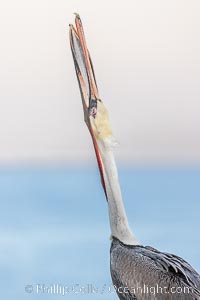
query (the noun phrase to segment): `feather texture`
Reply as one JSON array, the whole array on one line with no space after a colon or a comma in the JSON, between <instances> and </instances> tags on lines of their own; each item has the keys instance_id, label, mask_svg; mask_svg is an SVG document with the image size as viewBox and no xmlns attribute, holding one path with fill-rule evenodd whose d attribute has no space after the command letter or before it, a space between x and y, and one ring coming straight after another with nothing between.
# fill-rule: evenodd
<instances>
[{"instance_id":1,"label":"feather texture","mask_svg":"<svg viewBox=\"0 0 200 300\"><path fill-rule=\"evenodd\" d=\"M121 288L118 293L119 299L156 300L191 300L200 299L200 276L191 266L191 265L181 258L172 254L161 252L151 247L146 247L139 245L125 245L117 239L113 238L110 252L111 260L110 264L113 283L116 287Z\"/></svg>"}]
</instances>

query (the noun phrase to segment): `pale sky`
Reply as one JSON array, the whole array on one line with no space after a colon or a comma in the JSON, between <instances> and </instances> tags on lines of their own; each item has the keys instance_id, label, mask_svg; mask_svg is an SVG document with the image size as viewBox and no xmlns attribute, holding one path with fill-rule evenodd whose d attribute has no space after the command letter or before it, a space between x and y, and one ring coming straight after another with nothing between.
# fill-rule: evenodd
<instances>
[{"instance_id":1,"label":"pale sky","mask_svg":"<svg viewBox=\"0 0 200 300\"><path fill-rule=\"evenodd\" d=\"M87 162L93 157L93 151L88 131L84 123L80 95L69 45L68 26L74 19L73 12L80 12L88 44L94 65L101 98L108 109L114 134L120 145L116 152L117 158L134 162L160 162L164 163L177 162L183 163L200 162L200 16L200 1L170 0L166 1L154 0L95 1L87 0L36 0L32 1L22 0L8 0L1 3L0 16L1 46L0 89L0 162L42 161Z\"/></svg>"}]
</instances>

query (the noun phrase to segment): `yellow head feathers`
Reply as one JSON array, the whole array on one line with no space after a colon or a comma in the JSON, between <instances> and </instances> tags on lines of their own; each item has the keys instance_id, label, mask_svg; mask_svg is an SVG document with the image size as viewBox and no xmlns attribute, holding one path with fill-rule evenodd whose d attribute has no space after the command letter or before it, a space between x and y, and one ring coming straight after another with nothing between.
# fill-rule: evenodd
<instances>
[{"instance_id":1,"label":"yellow head feathers","mask_svg":"<svg viewBox=\"0 0 200 300\"><path fill-rule=\"evenodd\" d=\"M97 139L103 139L107 137L112 135L112 132L110 126L108 114L107 110L103 104L102 101L98 101L97 104L97 112L95 118L91 117L91 123L94 134Z\"/></svg>"}]
</instances>

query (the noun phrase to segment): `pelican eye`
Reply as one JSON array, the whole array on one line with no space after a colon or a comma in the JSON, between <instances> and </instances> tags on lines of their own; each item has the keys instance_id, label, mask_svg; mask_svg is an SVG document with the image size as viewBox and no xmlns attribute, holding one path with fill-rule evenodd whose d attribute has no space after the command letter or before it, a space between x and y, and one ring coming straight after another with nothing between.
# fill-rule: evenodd
<instances>
[{"instance_id":1,"label":"pelican eye","mask_svg":"<svg viewBox=\"0 0 200 300\"><path fill-rule=\"evenodd\" d=\"M89 115L90 117L91 115L94 119L96 117L97 109L97 100L96 99L94 100L95 99L90 99L89 104L89 109L88 107Z\"/></svg>"}]
</instances>

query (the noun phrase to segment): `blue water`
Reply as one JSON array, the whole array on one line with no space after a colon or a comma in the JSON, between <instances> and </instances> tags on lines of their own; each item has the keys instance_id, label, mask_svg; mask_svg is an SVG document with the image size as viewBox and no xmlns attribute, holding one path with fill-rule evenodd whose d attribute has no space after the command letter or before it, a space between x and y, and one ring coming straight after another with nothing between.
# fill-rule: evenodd
<instances>
[{"instance_id":1,"label":"blue water","mask_svg":"<svg viewBox=\"0 0 200 300\"><path fill-rule=\"evenodd\" d=\"M88 167L32 167L0 168L0 263L1 299L55 299L118 299L114 293L109 291L109 286L111 282L109 271L109 260L110 234L106 203L99 181L99 177L96 168ZM180 255L190 262L200 272L200 261L199 257L200 249L200 220L199 216L200 206L200 169L190 168L147 168L121 167L119 171L124 200L131 226L138 239L145 245L151 245L159 249ZM65 288L66 295L61 296L58 286ZM53 289L48 291L48 287Z\"/></svg>"}]
</instances>

